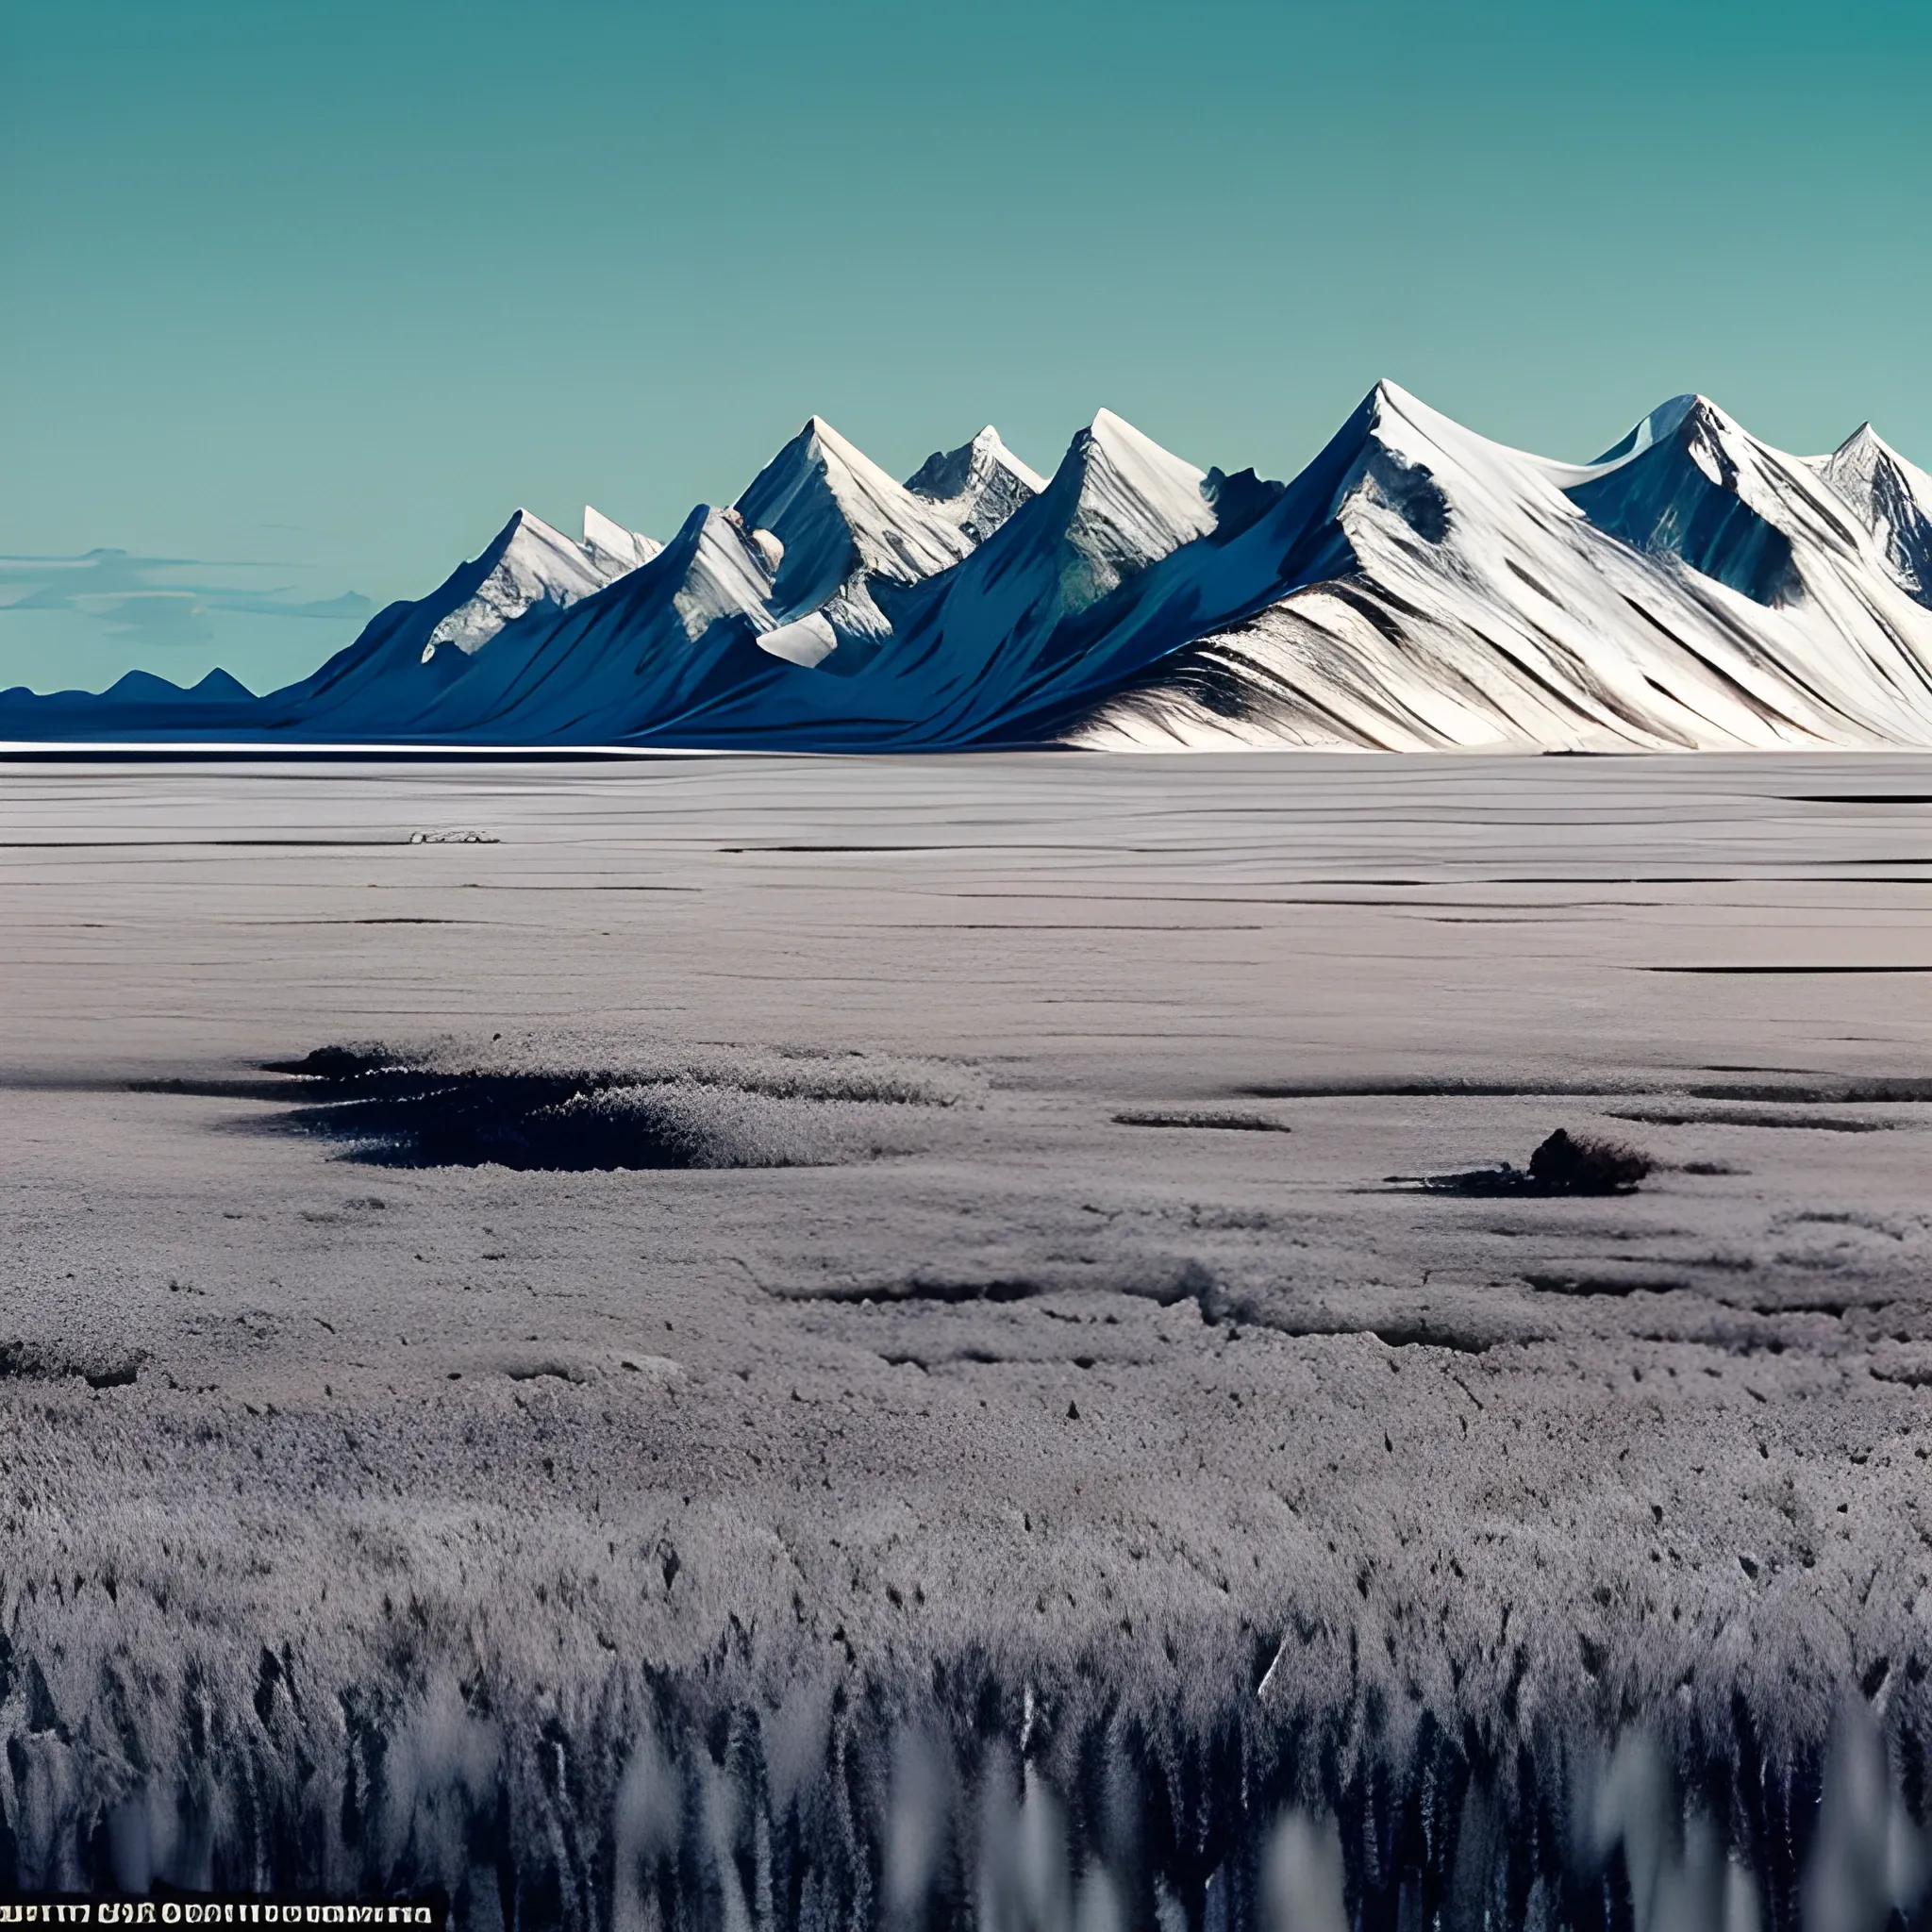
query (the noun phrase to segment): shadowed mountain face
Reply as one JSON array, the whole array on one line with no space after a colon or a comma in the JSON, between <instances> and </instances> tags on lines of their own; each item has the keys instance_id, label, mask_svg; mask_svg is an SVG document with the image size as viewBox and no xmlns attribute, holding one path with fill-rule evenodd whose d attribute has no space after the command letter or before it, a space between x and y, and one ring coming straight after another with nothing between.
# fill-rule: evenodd
<instances>
[{"instance_id":1,"label":"shadowed mountain face","mask_svg":"<svg viewBox=\"0 0 1932 1932\"><path fill-rule=\"evenodd\" d=\"M1595 526L1648 555L1674 557L1695 571L1769 607L1802 591L1794 573L1791 540L1749 504L1740 491L1740 467L1721 415L1699 398L1687 396L1666 405L1598 464L1603 474L1567 492Z\"/></svg>"},{"instance_id":2,"label":"shadowed mountain face","mask_svg":"<svg viewBox=\"0 0 1932 1932\"><path fill-rule=\"evenodd\" d=\"M1792 458L1759 442L1704 397L1674 398L1591 465L1558 464L1487 441L1383 383L1290 485L1194 468L1103 410L1044 479L1008 451L991 426L899 483L814 417L725 511L700 508L667 550L588 510L581 542L520 510L489 547L420 603L393 605L311 677L267 696L126 680L102 696L0 694L0 734L8 737L840 750L941 749L1053 743L1156 750L1272 744L1433 750L1862 747L1932 744L1932 481L1864 427L1829 458Z\"/></svg>"},{"instance_id":3,"label":"shadowed mountain face","mask_svg":"<svg viewBox=\"0 0 1932 1932\"><path fill-rule=\"evenodd\" d=\"M1046 488L1046 481L1006 448L993 426L986 426L969 442L950 452L935 452L906 484L909 491L931 501L941 515L956 525L974 544L985 539L1024 503Z\"/></svg>"},{"instance_id":4,"label":"shadowed mountain face","mask_svg":"<svg viewBox=\"0 0 1932 1932\"><path fill-rule=\"evenodd\" d=\"M1812 467L1840 494L1877 539L1888 560L1904 584L1919 601L1932 607L1932 478L1893 452L1866 424L1828 458L1814 459Z\"/></svg>"}]
</instances>

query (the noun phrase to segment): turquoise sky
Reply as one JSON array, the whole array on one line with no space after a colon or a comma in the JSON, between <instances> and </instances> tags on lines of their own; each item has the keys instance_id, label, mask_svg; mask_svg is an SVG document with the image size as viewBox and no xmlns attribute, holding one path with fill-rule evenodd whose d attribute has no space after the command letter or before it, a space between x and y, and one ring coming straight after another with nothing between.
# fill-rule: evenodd
<instances>
[{"instance_id":1,"label":"turquoise sky","mask_svg":"<svg viewBox=\"0 0 1932 1932\"><path fill-rule=\"evenodd\" d=\"M1488 434L1559 456L1590 456L1667 394L1700 388L1781 447L1827 448L1868 416L1906 453L1932 464L1932 9L1919 0L1598 5L974 0L970 4L497 5L497 0L3 0L0 35L0 552L17 559L127 550L107 576L0 563L0 684L99 686L134 663L189 679L219 660L258 688L297 675L356 632L359 606L426 591L521 503L573 529L582 502L664 537L696 500L725 501L814 409L899 474L990 420L1041 469L1102 403L1195 461L1291 475L1381 375Z\"/></svg>"}]
</instances>

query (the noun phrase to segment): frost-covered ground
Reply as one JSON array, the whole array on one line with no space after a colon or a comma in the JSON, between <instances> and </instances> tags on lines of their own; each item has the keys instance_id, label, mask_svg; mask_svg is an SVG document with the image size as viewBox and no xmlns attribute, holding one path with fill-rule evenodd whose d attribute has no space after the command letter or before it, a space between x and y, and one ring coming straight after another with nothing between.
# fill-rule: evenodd
<instances>
[{"instance_id":1,"label":"frost-covered ground","mask_svg":"<svg viewBox=\"0 0 1932 1932\"><path fill-rule=\"evenodd\" d=\"M6 1149L0 1318L0 1884L447 1886L468 1924L1157 1926L1879 1924L1921 1896L1932 1620L1932 1214L1925 1196L1932 1069L1932 758L1487 759L1257 757L1147 762L1066 756L862 762L724 759L516 767L19 767L0 772L0 1146ZM1392 1180L1517 1161L1557 1125L1633 1141L1660 1164L1635 1196L1463 1198ZM480 1141L541 1166L425 1165Z\"/></svg>"}]
</instances>

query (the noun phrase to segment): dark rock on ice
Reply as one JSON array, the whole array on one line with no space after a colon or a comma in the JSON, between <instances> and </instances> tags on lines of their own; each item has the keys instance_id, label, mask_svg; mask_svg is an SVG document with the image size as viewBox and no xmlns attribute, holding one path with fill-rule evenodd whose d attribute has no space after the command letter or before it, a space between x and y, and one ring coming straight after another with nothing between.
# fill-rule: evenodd
<instances>
[{"instance_id":1,"label":"dark rock on ice","mask_svg":"<svg viewBox=\"0 0 1932 1932\"><path fill-rule=\"evenodd\" d=\"M1559 1127L1534 1150L1525 1170L1505 1162L1497 1167L1424 1178L1423 1186L1438 1191L1480 1195L1607 1195L1633 1192L1654 1165L1649 1157L1620 1143L1587 1136L1574 1136Z\"/></svg>"}]
</instances>

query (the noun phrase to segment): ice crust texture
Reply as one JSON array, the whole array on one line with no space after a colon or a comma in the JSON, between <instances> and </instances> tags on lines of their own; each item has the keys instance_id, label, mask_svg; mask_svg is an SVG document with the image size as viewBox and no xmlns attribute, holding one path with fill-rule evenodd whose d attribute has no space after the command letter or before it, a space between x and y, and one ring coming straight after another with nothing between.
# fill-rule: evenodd
<instances>
[{"instance_id":1,"label":"ice crust texture","mask_svg":"<svg viewBox=\"0 0 1932 1932\"><path fill-rule=\"evenodd\" d=\"M1782 978L1790 965L1914 966L1932 759L1128 759L1026 758L672 762L0 773L19 838L0 870L34 910L0 939L21 1072L0 1086L9 1187L0 1379L0 1877L33 1886L448 1887L465 1926L1175 1928L1882 1927L1922 1910L1927 1797L1932 1223L1923 1187L1931 1099L1914 979ZM1464 1198L1385 1180L1522 1160L1556 1131L1632 1142L1659 1162L1636 1192ZM292 1113L367 1102L324 1140L291 1138ZM765 553L719 514L724 558Z\"/></svg>"},{"instance_id":2,"label":"ice crust texture","mask_svg":"<svg viewBox=\"0 0 1932 1932\"><path fill-rule=\"evenodd\" d=\"M1196 469L1104 409L1042 479L987 429L899 483L819 417L810 419L728 510L700 506L667 547L587 510L581 542L520 511L484 552L419 603L392 606L310 677L258 700L238 688L120 686L103 695L0 693L0 735L887 751L1053 743L1148 750L1276 745L1404 750L1820 749L1932 744L1932 480L1863 426L1831 456L1805 458L1775 452L1699 395L1668 401L1592 464L1554 462L1488 441L1384 382L1291 484Z\"/></svg>"}]
</instances>

